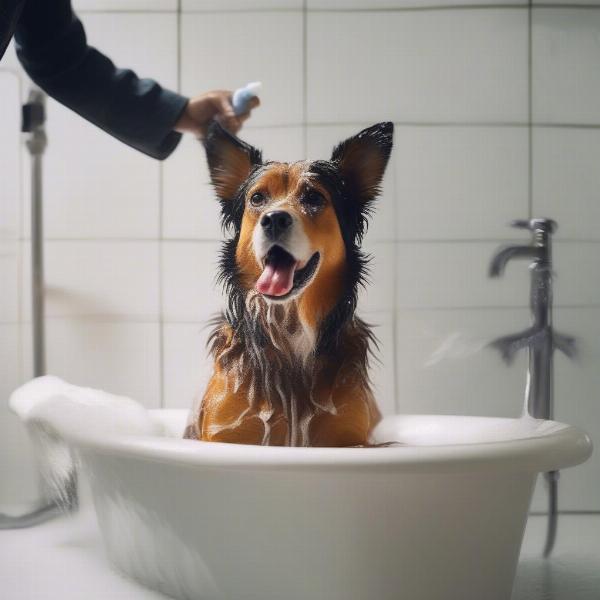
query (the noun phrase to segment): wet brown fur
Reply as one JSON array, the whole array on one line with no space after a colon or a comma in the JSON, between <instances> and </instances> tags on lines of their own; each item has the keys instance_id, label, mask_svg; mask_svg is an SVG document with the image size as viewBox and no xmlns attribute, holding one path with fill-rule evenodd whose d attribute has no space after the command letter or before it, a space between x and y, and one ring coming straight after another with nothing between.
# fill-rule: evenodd
<instances>
[{"instance_id":1,"label":"wet brown fur","mask_svg":"<svg viewBox=\"0 0 600 600\"><path fill-rule=\"evenodd\" d=\"M326 320L344 300L349 279L348 247L330 189L313 173L311 163L268 163L252 176L255 168L248 156L225 145L216 163L209 158L213 183L221 202L227 202L243 189L243 213L237 234L235 252L235 280L245 304L244 313L253 322L246 324L256 335L250 335L231 319L224 316L218 320L209 342L215 369L198 409L186 431L185 437L204 441L297 446L343 446L368 445L372 430L381 416L372 394L368 374L370 345L374 339L369 327L352 312L340 324L334 348L319 349L318 344ZM283 304L271 304L254 289L262 268L253 252L252 235L263 210L273 209L273 205L297 216L310 242L312 253L319 251L321 260L315 277L299 296ZM361 178L361 184L375 196L387 159L377 165L377 156L361 162L367 171ZM307 210L301 201L308 188L318 190L325 201L317 213ZM270 200L267 206L256 209L248 201L258 191Z\"/></svg>"}]
</instances>

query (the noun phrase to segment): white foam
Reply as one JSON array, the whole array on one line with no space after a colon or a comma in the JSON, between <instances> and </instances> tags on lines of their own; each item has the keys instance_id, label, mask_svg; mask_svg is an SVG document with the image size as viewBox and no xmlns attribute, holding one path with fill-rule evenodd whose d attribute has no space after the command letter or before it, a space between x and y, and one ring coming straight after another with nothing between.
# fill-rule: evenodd
<instances>
[{"instance_id":1,"label":"white foam","mask_svg":"<svg viewBox=\"0 0 600 600\"><path fill-rule=\"evenodd\" d=\"M113 395L99 390L74 386L56 377L44 376L30 381L13 392L9 400L10 407L25 423L34 447L37 464L45 486L44 493L50 499L63 503L68 502L76 477L76 459L66 441L75 436L98 437L106 438L118 435L163 435L163 428L151 418L147 410L140 404L126 397Z\"/></svg>"}]
</instances>

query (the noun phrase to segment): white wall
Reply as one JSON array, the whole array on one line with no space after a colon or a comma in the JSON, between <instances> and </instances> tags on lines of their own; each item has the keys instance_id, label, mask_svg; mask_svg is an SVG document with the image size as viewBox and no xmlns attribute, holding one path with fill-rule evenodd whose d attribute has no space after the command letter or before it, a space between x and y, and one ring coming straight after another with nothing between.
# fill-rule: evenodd
<instances>
[{"instance_id":1,"label":"white wall","mask_svg":"<svg viewBox=\"0 0 600 600\"><path fill-rule=\"evenodd\" d=\"M556 414L559 419L583 426L600 440L600 233L599 226L600 86L596 44L600 31L600 2L529 9L526 3L377 0L182 0L136 0L78 0L90 40L120 63L186 94L263 80L263 104L242 135L263 148L268 159L325 158L338 140L375 121L392 119L397 125L394 151L385 183L385 193L365 244L374 255L373 282L361 300L361 312L376 325L382 342L382 363L373 372L384 411L458 413L515 416L521 409L526 364L524 355L509 369L484 344L493 337L522 329L528 322L528 274L525 264L511 264L501 280L486 278L487 263L498 244L525 236L505 226L512 217L553 216L560 224L555 251L557 327L580 338L581 356L577 364L557 356ZM45 163L48 303L48 361L50 371L74 382L130 395L153 407L188 407L211 368L205 357L205 320L221 306L220 292L213 285L220 228L200 146L188 138L163 165L123 146L51 101L48 125L50 141ZM8 291L24 298L20 318L2 318L2 350L12 361L2 362L2 394L31 373L27 193L23 193L23 217L17 235L24 261L20 274L2 273ZM600 510L599 458L584 466L564 473L561 489L562 509ZM23 443L2 437L0 443L12 451L0 465L15 476Z\"/></svg>"}]
</instances>

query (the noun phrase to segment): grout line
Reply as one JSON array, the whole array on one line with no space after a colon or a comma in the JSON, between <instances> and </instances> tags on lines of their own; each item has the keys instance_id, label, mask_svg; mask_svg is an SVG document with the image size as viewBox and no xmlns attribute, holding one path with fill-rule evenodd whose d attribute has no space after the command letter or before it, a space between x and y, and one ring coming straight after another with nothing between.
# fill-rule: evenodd
<instances>
[{"instance_id":1,"label":"grout line","mask_svg":"<svg viewBox=\"0 0 600 600\"><path fill-rule=\"evenodd\" d=\"M213 244L223 242L224 238L197 238L175 237L163 237L158 240L150 237L146 238L89 237L85 238L70 238L46 237L44 242L59 243L69 243L73 242L82 243L152 243L163 242L197 244ZM489 244L494 243L509 244L522 239L515 235L514 237L462 238L421 238L409 239L405 238L391 239L367 239L365 243L378 245L385 244L403 245L416 244ZM593 245L600 244L600 239L586 238L564 238L558 237L554 240L554 244L586 244ZM30 238L20 238L16 241L23 243L29 242Z\"/></svg>"},{"instance_id":2,"label":"grout line","mask_svg":"<svg viewBox=\"0 0 600 600\"><path fill-rule=\"evenodd\" d=\"M527 23L528 31L527 58L528 64L528 143L528 218L533 219L533 124L533 77L532 73L533 65L532 23L532 0L529 0L528 5Z\"/></svg>"},{"instance_id":3,"label":"grout line","mask_svg":"<svg viewBox=\"0 0 600 600\"><path fill-rule=\"evenodd\" d=\"M600 4L579 4L559 3L555 4L551 3L536 3L533 7L533 9L574 9L578 10L583 9L600 9Z\"/></svg>"},{"instance_id":4,"label":"grout line","mask_svg":"<svg viewBox=\"0 0 600 600\"><path fill-rule=\"evenodd\" d=\"M393 121L396 127L429 127L433 128L440 127L489 128L530 128L551 128L588 129L595 130L600 128L600 124L588 123L566 123L541 121L537 122L527 119L523 121L425 121ZM306 126L311 127L352 127L363 128L373 124L375 119L367 121L311 121L307 119L306 121L255 125L249 123L244 126L245 131L294 128Z\"/></svg>"},{"instance_id":5,"label":"grout line","mask_svg":"<svg viewBox=\"0 0 600 600\"><path fill-rule=\"evenodd\" d=\"M194 15L199 14L213 15L283 13L297 13L305 10L309 13L328 13L332 14L347 13L404 13L454 11L474 11L520 9L527 9L528 5L522 2L510 2L481 5L473 4L450 4L423 6L385 7L369 7L323 8L277 7L249 9L245 8L239 9L234 8L226 10L197 8L182 10L178 1L178 9L184 14ZM172 14L176 11L172 9L148 9L142 8L138 9L132 8L120 9L116 8L110 9L90 9L77 10L77 15L118 14L145 15L150 14ZM540 3L533 5L534 9L553 9L600 10L600 5L559 3L561 4Z\"/></svg>"},{"instance_id":6,"label":"grout line","mask_svg":"<svg viewBox=\"0 0 600 600\"><path fill-rule=\"evenodd\" d=\"M24 184L25 170L23 149L24 145L23 133L19 133L18 158L18 197L17 195L18 209L17 227L18 239L16 240L17 248L17 279L15 283L17 287L17 316L19 323L17 328L18 376L19 383L25 382L24 337L26 332L23 326L24 312L24 304L25 300L23 290L23 277L25 273L23 255L23 245L20 238L23 234L24 208L24 196L25 188ZM18 87L19 109L21 111L21 105L24 100L23 95L23 85L22 78L18 77Z\"/></svg>"},{"instance_id":7,"label":"grout line","mask_svg":"<svg viewBox=\"0 0 600 600\"><path fill-rule=\"evenodd\" d=\"M307 29L308 25L307 10L307 0L303 0L302 27L303 42L302 55L302 67L303 71L302 75L303 85L303 134L302 139L303 151L303 155L305 159L307 158L308 140L308 135L307 118L308 114L307 110L308 102L308 33Z\"/></svg>"},{"instance_id":8,"label":"grout line","mask_svg":"<svg viewBox=\"0 0 600 600\"><path fill-rule=\"evenodd\" d=\"M529 306L525 301L521 304L509 305L463 305L459 306L417 305L397 305L391 308L366 308L358 306L358 313L362 315L369 314L379 314L384 315L393 312L398 314L410 312L467 311L505 311L528 310ZM156 324L160 321L160 316L143 316L127 314L68 314L66 315L51 315L46 317L47 322L73 321L133 325ZM588 304L584 305L570 304L558 304L554 306L557 311L568 310L586 311L591 310L600 310L600 304ZM162 319L163 324L202 324L208 321L204 318L193 318L185 317L181 318L171 317ZM15 324L15 321L5 320L0 320L0 324L6 325ZM25 319L19 323L30 324L32 319ZM210 314L218 314L220 310L216 309Z\"/></svg>"},{"instance_id":9,"label":"grout line","mask_svg":"<svg viewBox=\"0 0 600 600\"><path fill-rule=\"evenodd\" d=\"M596 515L600 516L600 510L559 510L558 513L559 515L578 516L585 516ZM548 515L547 511L530 511L528 516L546 516Z\"/></svg>"},{"instance_id":10,"label":"grout line","mask_svg":"<svg viewBox=\"0 0 600 600\"><path fill-rule=\"evenodd\" d=\"M177 90L181 95L182 73L181 75L182 67L182 38L181 34L182 24L182 17L181 4L182 0L177 0L177 32L176 30L177 37Z\"/></svg>"},{"instance_id":11,"label":"grout line","mask_svg":"<svg viewBox=\"0 0 600 600\"><path fill-rule=\"evenodd\" d=\"M159 372L158 376L159 380L159 396L160 408L165 408L164 403L164 365L164 327L163 292L164 279L163 266L163 243L162 239L163 227L164 182L163 162L159 162L159 230L158 232L159 236L157 252L158 286L158 330Z\"/></svg>"},{"instance_id":12,"label":"grout line","mask_svg":"<svg viewBox=\"0 0 600 600\"><path fill-rule=\"evenodd\" d=\"M509 2L503 3L499 3L482 5L472 4L460 4L462 3L422 6L382 7L372 7L356 8L352 7L340 8L311 8L309 12L320 13L403 13L427 12L480 10L517 9L524 9L528 6L522 2Z\"/></svg>"}]
</instances>

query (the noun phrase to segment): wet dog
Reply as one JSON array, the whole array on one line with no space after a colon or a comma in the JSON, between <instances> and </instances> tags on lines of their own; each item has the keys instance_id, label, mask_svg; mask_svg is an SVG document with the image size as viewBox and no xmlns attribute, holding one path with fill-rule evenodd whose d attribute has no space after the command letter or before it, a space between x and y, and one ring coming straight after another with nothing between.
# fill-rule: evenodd
<instances>
[{"instance_id":1,"label":"wet dog","mask_svg":"<svg viewBox=\"0 0 600 600\"><path fill-rule=\"evenodd\" d=\"M364 130L335 147L330 160L304 161L293 163L263 162L260 152L213 123L204 142L212 183L220 203L224 225L233 235L223 245L219 275L228 295L228 309L216 322L209 343L215 369L199 406L193 412L184 437L201 440L252 444L298 446L343 446L368 445L372 429L381 418L371 390L368 373L370 350L375 341L369 326L355 315L358 289L363 282L367 261L360 248L368 217L374 206L392 147L393 124L385 121Z\"/></svg>"}]
</instances>

